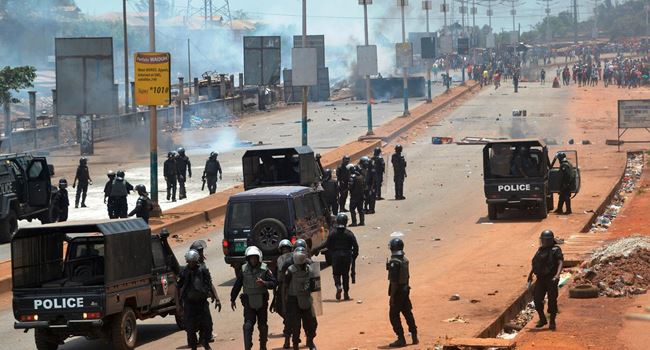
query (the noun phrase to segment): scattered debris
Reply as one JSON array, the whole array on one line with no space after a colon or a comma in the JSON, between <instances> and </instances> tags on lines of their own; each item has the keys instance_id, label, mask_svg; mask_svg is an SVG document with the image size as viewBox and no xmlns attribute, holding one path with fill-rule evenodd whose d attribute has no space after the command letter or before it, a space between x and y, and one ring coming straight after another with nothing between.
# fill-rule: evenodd
<instances>
[{"instance_id":1,"label":"scattered debris","mask_svg":"<svg viewBox=\"0 0 650 350\"><path fill-rule=\"evenodd\" d=\"M392 233L391 233L390 237L401 237L405 235L402 232L396 231Z\"/></svg>"},{"instance_id":2,"label":"scattered debris","mask_svg":"<svg viewBox=\"0 0 650 350\"><path fill-rule=\"evenodd\" d=\"M512 112L512 116L515 117L526 117L527 115L527 110L513 110Z\"/></svg>"},{"instance_id":3,"label":"scattered debris","mask_svg":"<svg viewBox=\"0 0 650 350\"><path fill-rule=\"evenodd\" d=\"M520 311L518 315L504 326L504 328L497 336L497 338L506 339L513 339L520 330L524 328L527 323L531 320L536 312L534 302L529 302L524 309Z\"/></svg>"},{"instance_id":4,"label":"scattered debris","mask_svg":"<svg viewBox=\"0 0 650 350\"><path fill-rule=\"evenodd\" d=\"M449 299L449 301L456 301L460 300L460 295L458 294L453 294Z\"/></svg>"},{"instance_id":5,"label":"scattered debris","mask_svg":"<svg viewBox=\"0 0 650 350\"><path fill-rule=\"evenodd\" d=\"M461 145L476 145L485 144L499 140L504 140L507 138L495 138L475 137L466 137L456 142L456 144Z\"/></svg>"},{"instance_id":6,"label":"scattered debris","mask_svg":"<svg viewBox=\"0 0 650 350\"><path fill-rule=\"evenodd\" d=\"M443 322L452 323L468 323L470 322L466 320L461 316L459 315L455 316L455 317L444 320Z\"/></svg>"},{"instance_id":7,"label":"scattered debris","mask_svg":"<svg viewBox=\"0 0 650 350\"><path fill-rule=\"evenodd\" d=\"M432 144L437 144L435 145L444 144L449 144L453 143L453 138L449 137L434 137L436 136L432 137Z\"/></svg>"},{"instance_id":8,"label":"scattered debris","mask_svg":"<svg viewBox=\"0 0 650 350\"><path fill-rule=\"evenodd\" d=\"M590 145L592 144L590 140L582 140L582 145Z\"/></svg>"}]
</instances>

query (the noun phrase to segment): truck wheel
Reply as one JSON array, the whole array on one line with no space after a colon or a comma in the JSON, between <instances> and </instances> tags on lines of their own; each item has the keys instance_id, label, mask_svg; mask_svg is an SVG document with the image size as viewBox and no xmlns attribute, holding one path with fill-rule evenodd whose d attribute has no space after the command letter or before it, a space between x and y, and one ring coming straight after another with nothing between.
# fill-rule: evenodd
<instances>
[{"instance_id":1,"label":"truck wheel","mask_svg":"<svg viewBox=\"0 0 650 350\"><path fill-rule=\"evenodd\" d=\"M498 218L498 209L496 204L488 204L488 216L490 220L497 220Z\"/></svg>"},{"instance_id":2,"label":"truck wheel","mask_svg":"<svg viewBox=\"0 0 650 350\"><path fill-rule=\"evenodd\" d=\"M0 221L0 243L9 243L12 237L16 232L18 228L17 216L14 210L10 210L8 216L2 221Z\"/></svg>"},{"instance_id":3,"label":"truck wheel","mask_svg":"<svg viewBox=\"0 0 650 350\"><path fill-rule=\"evenodd\" d=\"M120 350L134 350L137 339L137 331L136 318L135 314L131 308L126 307L123 311L112 320L111 325L111 336L113 349Z\"/></svg>"},{"instance_id":4,"label":"truck wheel","mask_svg":"<svg viewBox=\"0 0 650 350\"><path fill-rule=\"evenodd\" d=\"M252 240L255 246L256 246L265 254L273 254L277 252L278 243L283 239L287 237L287 232L286 228L282 222L276 219L270 218L266 218L256 224L253 229L252 236Z\"/></svg>"},{"instance_id":5,"label":"truck wheel","mask_svg":"<svg viewBox=\"0 0 650 350\"><path fill-rule=\"evenodd\" d=\"M35 329L35 344L37 350L58 350L59 343L53 340L51 334L47 330L43 329Z\"/></svg>"}]
</instances>

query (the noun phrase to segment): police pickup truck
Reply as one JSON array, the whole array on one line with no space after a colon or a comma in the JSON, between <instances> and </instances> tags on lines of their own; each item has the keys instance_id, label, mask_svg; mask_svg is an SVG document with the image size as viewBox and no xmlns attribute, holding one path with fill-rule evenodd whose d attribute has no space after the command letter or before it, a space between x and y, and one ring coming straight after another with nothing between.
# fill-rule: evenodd
<instances>
[{"instance_id":1,"label":"police pickup truck","mask_svg":"<svg viewBox=\"0 0 650 350\"><path fill-rule=\"evenodd\" d=\"M51 178L54 174L53 166L49 165L44 157L35 157L27 153L20 154L8 154L0 155L0 243L8 243L18 228L18 220L28 220L39 219L43 224L56 221L52 204L52 199L58 188L51 186Z\"/></svg>"},{"instance_id":2,"label":"police pickup truck","mask_svg":"<svg viewBox=\"0 0 650 350\"><path fill-rule=\"evenodd\" d=\"M27 330L34 329L36 350L56 350L68 337L77 336L103 339L111 343L112 349L125 350L135 348L138 336L136 321L160 316L179 315L176 286L179 265L167 241L168 233L164 231L159 235L151 235L150 227L141 219L122 219L107 221L51 224L19 229L11 241L12 264L14 328ZM179 316L176 323L181 325Z\"/></svg>"},{"instance_id":3,"label":"police pickup truck","mask_svg":"<svg viewBox=\"0 0 650 350\"><path fill-rule=\"evenodd\" d=\"M553 162L549 162L548 149L544 143L538 140L528 139L530 140L503 140L487 143L483 149L484 187L489 219L494 221L509 208L523 209L540 219L546 218L548 213L553 210L553 193L559 193L560 188L559 177L559 162L554 158ZM561 151L567 155L574 167L572 193L577 194L580 189L580 173L576 151Z\"/></svg>"}]
</instances>

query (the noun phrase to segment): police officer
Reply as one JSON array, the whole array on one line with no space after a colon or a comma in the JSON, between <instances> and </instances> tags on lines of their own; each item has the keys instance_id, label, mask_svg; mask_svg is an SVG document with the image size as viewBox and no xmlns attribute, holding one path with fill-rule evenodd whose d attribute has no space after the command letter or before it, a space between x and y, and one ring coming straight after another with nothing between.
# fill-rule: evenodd
<instances>
[{"instance_id":1,"label":"police officer","mask_svg":"<svg viewBox=\"0 0 650 350\"><path fill-rule=\"evenodd\" d=\"M319 167L321 174L323 174L324 173L324 169L322 165L321 160L322 157L320 153L316 153L315 155L315 159Z\"/></svg>"},{"instance_id":2,"label":"police officer","mask_svg":"<svg viewBox=\"0 0 650 350\"><path fill-rule=\"evenodd\" d=\"M324 198L327 206L330 210L333 215L338 215L338 200L339 194L336 182L332 178L332 169L325 169L323 179L321 184L323 188L324 192Z\"/></svg>"},{"instance_id":3,"label":"police officer","mask_svg":"<svg viewBox=\"0 0 650 350\"><path fill-rule=\"evenodd\" d=\"M361 158L360 163L361 170L364 177L364 200L363 209L365 214L374 214L375 202L375 182L376 178L375 171L372 166L370 158L366 156Z\"/></svg>"},{"instance_id":4,"label":"police officer","mask_svg":"<svg viewBox=\"0 0 650 350\"><path fill-rule=\"evenodd\" d=\"M90 176L86 157L81 157L79 161L79 165L76 172L72 187L75 188L78 180L78 185L76 193L75 202L75 208L79 208L79 202L81 196L81 207L86 208L85 201L87 195L88 185L93 183Z\"/></svg>"},{"instance_id":5,"label":"police officer","mask_svg":"<svg viewBox=\"0 0 650 350\"><path fill-rule=\"evenodd\" d=\"M113 170L109 170L107 173L108 180L104 187L104 204L106 204L109 218L112 219L117 218L115 211L114 197L111 196L112 188L112 184L115 179L116 175Z\"/></svg>"},{"instance_id":6,"label":"police officer","mask_svg":"<svg viewBox=\"0 0 650 350\"><path fill-rule=\"evenodd\" d=\"M203 240L196 240L191 244L190 249L195 250L199 253L199 264L207 269L206 260L204 252L207 247L207 243ZM211 283L210 286L212 292L216 297L216 299L219 299L216 289L213 283ZM210 326L210 330L214 329L213 328L213 323L212 319L211 314L206 315L209 319ZM210 342L214 342L214 337L211 331L210 334L208 334ZM200 338L198 343L202 343L202 338ZM189 338L188 343L189 345Z\"/></svg>"},{"instance_id":7,"label":"police officer","mask_svg":"<svg viewBox=\"0 0 650 350\"><path fill-rule=\"evenodd\" d=\"M381 200L385 199L381 196L381 191L383 183L383 179L385 171L385 162L381 154L381 147L376 147L373 152L373 156L371 159L373 168L375 169L375 174L376 178L375 183L375 188L376 200Z\"/></svg>"},{"instance_id":8,"label":"police officer","mask_svg":"<svg viewBox=\"0 0 650 350\"><path fill-rule=\"evenodd\" d=\"M348 166L350 163L350 158L347 154L341 159L341 164L337 167L336 172L336 177L338 186L339 194L339 208L340 212L349 212L345 207L348 195L348 183L351 175L349 171Z\"/></svg>"},{"instance_id":9,"label":"police officer","mask_svg":"<svg viewBox=\"0 0 650 350\"><path fill-rule=\"evenodd\" d=\"M357 257L359 253L359 247L355 236L347 227L348 218L346 214L341 213L336 216L335 230L331 231L326 240L318 247L315 248L311 253L316 254L322 249L326 247L332 263L332 271L336 289L336 301L340 301L342 290L344 294L344 300L351 300L349 293L350 270L352 263Z\"/></svg>"},{"instance_id":10,"label":"police officer","mask_svg":"<svg viewBox=\"0 0 650 350\"><path fill-rule=\"evenodd\" d=\"M113 197L114 208L115 214L117 218L127 218L128 210L128 206L127 197L130 192L134 189L132 185L125 180L125 174L123 170L119 170L116 174L116 177L111 186L111 197Z\"/></svg>"},{"instance_id":11,"label":"police officer","mask_svg":"<svg viewBox=\"0 0 650 350\"><path fill-rule=\"evenodd\" d=\"M231 307L233 311L236 309L236 299L243 286L243 293L240 298L244 309L244 322L243 329L245 350L251 350L253 346L253 327L257 322L259 331L260 349L265 350L268 338L268 326L267 322L268 316L267 308L268 308L269 295L268 290L275 287L276 281L271 271L266 264L262 262L262 253L259 248L250 245L245 252L246 263L242 267L242 273L237 275L237 279L231 291Z\"/></svg>"},{"instance_id":12,"label":"police officer","mask_svg":"<svg viewBox=\"0 0 650 350\"><path fill-rule=\"evenodd\" d=\"M405 179L407 175L406 171L407 163L403 154L402 153L403 148L399 143L395 147L395 152L391 158L391 162L393 166L395 189L395 200L403 200L407 198L403 194L403 187Z\"/></svg>"},{"instance_id":13,"label":"police officer","mask_svg":"<svg viewBox=\"0 0 650 350\"><path fill-rule=\"evenodd\" d=\"M67 187L67 179L63 178L59 180L58 187L58 191L55 195L53 199L53 204L56 211L55 213L55 217L52 217L53 221L63 222L67 221L68 216L69 202Z\"/></svg>"},{"instance_id":14,"label":"police officer","mask_svg":"<svg viewBox=\"0 0 650 350\"><path fill-rule=\"evenodd\" d=\"M352 221L351 227L357 226L357 220L356 213L358 213L360 218L359 226L365 226L365 216L363 208L365 188L365 181L360 169L359 166L353 166L352 169L348 187L349 187L350 197L350 210Z\"/></svg>"},{"instance_id":15,"label":"police officer","mask_svg":"<svg viewBox=\"0 0 650 350\"><path fill-rule=\"evenodd\" d=\"M211 291L212 280L208 269L199 263L200 256L198 252L194 250L189 250L185 255L187 265L180 275L178 285L183 306L183 312L184 324L187 335L190 348L194 350L197 349L197 343L196 332L199 331L204 349L211 349L209 342L209 335L211 331L210 313L207 298L211 298L215 304L215 308L220 312L221 306L218 296Z\"/></svg>"},{"instance_id":16,"label":"police officer","mask_svg":"<svg viewBox=\"0 0 650 350\"><path fill-rule=\"evenodd\" d=\"M404 242L399 238L393 238L389 243L391 253L391 257L387 264L389 284L389 316L392 327L397 336L397 340L389 345L391 347L402 347L406 346L406 342L403 327L401 323L400 314L404 315L409 331L411 334L413 344L418 344L417 329L412 311L412 304L409 296L410 292L409 277L409 262L404 253Z\"/></svg>"},{"instance_id":17,"label":"police officer","mask_svg":"<svg viewBox=\"0 0 650 350\"><path fill-rule=\"evenodd\" d=\"M535 308L539 316L539 320L535 327L540 328L547 324L547 320L544 311L544 299L546 295L548 299L548 311L550 315L549 330L556 330L556 316L558 312L557 302L558 294L558 284L563 265L564 258L561 248L556 245L554 235L551 230L544 230L540 236L540 247L532 259L532 268L528 276L528 283L531 284L533 280L533 273L536 277L533 293Z\"/></svg>"},{"instance_id":18,"label":"police officer","mask_svg":"<svg viewBox=\"0 0 650 350\"><path fill-rule=\"evenodd\" d=\"M559 214L563 214L563 207L566 203L566 210L564 214L572 214L571 203L571 188L573 183L574 175L574 171L573 167L567 158L565 153L561 152L556 156L560 161L560 189L558 205L557 210L556 208L555 213Z\"/></svg>"},{"instance_id":19,"label":"police officer","mask_svg":"<svg viewBox=\"0 0 650 350\"><path fill-rule=\"evenodd\" d=\"M315 312L313 308L313 302L311 294L316 288L314 281L311 277L311 267L309 263L309 254L306 249L302 247L297 247L293 253L293 264L287 270L284 277L284 291L283 295L286 302L287 320L291 325L293 344L293 349L298 350L300 342L301 321L304 328L307 339L306 345L311 350L316 350L314 339L316 335L317 323Z\"/></svg>"},{"instance_id":20,"label":"police officer","mask_svg":"<svg viewBox=\"0 0 650 350\"><path fill-rule=\"evenodd\" d=\"M177 149L177 157L176 161L177 171L179 190L179 200L187 198L186 194L186 190L185 183L187 179L192 177L191 163L188 156L185 154L185 150L182 146Z\"/></svg>"},{"instance_id":21,"label":"police officer","mask_svg":"<svg viewBox=\"0 0 650 350\"><path fill-rule=\"evenodd\" d=\"M292 253L293 245L288 239L284 239L279 242L278 250L280 254L276 261L277 271L276 269L277 285L274 291L274 297L270 307L270 312L277 312L283 319L283 335L285 340L283 348L288 349L290 348L291 331L290 324L287 322L284 304L282 295L284 275L288 266L284 266L292 259Z\"/></svg>"},{"instance_id":22,"label":"police officer","mask_svg":"<svg viewBox=\"0 0 650 350\"><path fill-rule=\"evenodd\" d=\"M518 88L519 84L520 74L519 69L516 69L513 75L513 79L514 91L516 93L518 93Z\"/></svg>"},{"instance_id":23,"label":"police officer","mask_svg":"<svg viewBox=\"0 0 650 350\"><path fill-rule=\"evenodd\" d=\"M219 160L217 160L218 154L217 152L211 152L207 161L206 162L203 173L202 178L203 182L207 180L208 189L210 194L215 194L217 187L217 178L222 181L222 171Z\"/></svg>"},{"instance_id":24,"label":"police officer","mask_svg":"<svg viewBox=\"0 0 650 350\"><path fill-rule=\"evenodd\" d=\"M177 188L178 172L177 161L175 152L171 151L172 152L168 152L168 157L164 164L163 174L166 182L167 188L167 200L169 201L171 197L172 202L176 202L176 192Z\"/></svg>"},{"instance_id":25,"label":"police officer","mask_svg":"<svg viewBox=\"0 0 650 350\"><path fill-rule=\"evenodd\" d=\"M137 184L134 189L139 193L139 197L136 203L136 207L127 215L130 216L136 215L136 217L141 218L148 223L149 221L150 213L153 209L153 205L151 200L148 196L145 185L141 184Z\"/></svg>"}]
</instances>

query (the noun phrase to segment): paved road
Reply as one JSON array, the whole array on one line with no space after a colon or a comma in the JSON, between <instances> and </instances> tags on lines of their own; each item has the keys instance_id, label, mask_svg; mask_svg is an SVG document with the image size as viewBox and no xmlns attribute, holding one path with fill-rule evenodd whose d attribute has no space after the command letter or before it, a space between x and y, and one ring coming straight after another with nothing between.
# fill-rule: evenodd
<instances>
[{"instance_id":1,"label":"paved road","mask_svg":"<svg viewBox=\"0 0 650 350\"><path fill-rule=\"evenodd\" d=\"M368 217L366 227L354 229L361 246L361 260L357 263L358 283L350 292L359 303L333 303L333 286L328 270L324 272L323 285L325 315L319 319L319 339L324 349L375 348L378 340L389 342L391 336L386 315L384 263L387 256L386 243L393 232L402 232L406 242L406 249L413 266L414 299L440 302L451 291L460 292L464 300L476 292L476 285L483 283L488 288L495 288L487 276L493 276L480 261L493 258L482 247L494 247L495 241L512 245L511 257L503 256L503 265L508 265L511 273L518 272L535 246L535 236L543 225L555 225L564 218L551 217L544 222L513 220L493 226L487 221L482 189L481 146L431 145L431 136L451 136L457 139L467 136L502 137L553 137L561 142L568 138L565 132L566 116L561 114L561 107L568 99L566 91L530 85L515 96L507 85L498 91L487 89L455 110L448 119L412 133L404 148L410 165L405 194L409 198L401 203L390 200L378 202L378 214ZM496 315L501 307L515 295L515 291L503 291L489 300L485 300L485 293L475 297L484 301L477 305L471 323L460 327L449 324L439 324L440 320L455 316L452 305L437 309L422 309L421 304L416 304L416 317L421 321L437 325L421 329L421 335L427 340L438 334L465 334ZM171 318L144 321L140 328L140 349L173 349L184 345L185 334L176 331ZM217 341L214 347L221 349L241 349L241 309L234 312L226 308L219 314L213 313ZM232 279L232 270L224 264L218 243L221 239L221 228L210 234L209 266L218 285L218 291L226 306ZM10 309L0 311L0 335L11 349L31 349L31 333L24 334L10 328L13 318ZM98 342L74 338L60 349L109 349ZM271 348L281 345L277 335L282 329L279 317L270 316ZM468 267L486 270L486 277L479 280L463 280L462 269ZM317 149L337 145L337 135L315 141ZM528 109L528 118L514 118L510 116L513 109ZM512 236L518 239L511 242L503 235L504 227ZM286 132L295 134L298 129L285 124ZM389 180L384 191L389 194L394 189ZM428 263L434 254L440 263ZM186 247L180 247L176 249L179 257ZM547 113L537 117L531 113ZM234 159L230 169L235 169Z\"/></svg>"}]
</instances>

